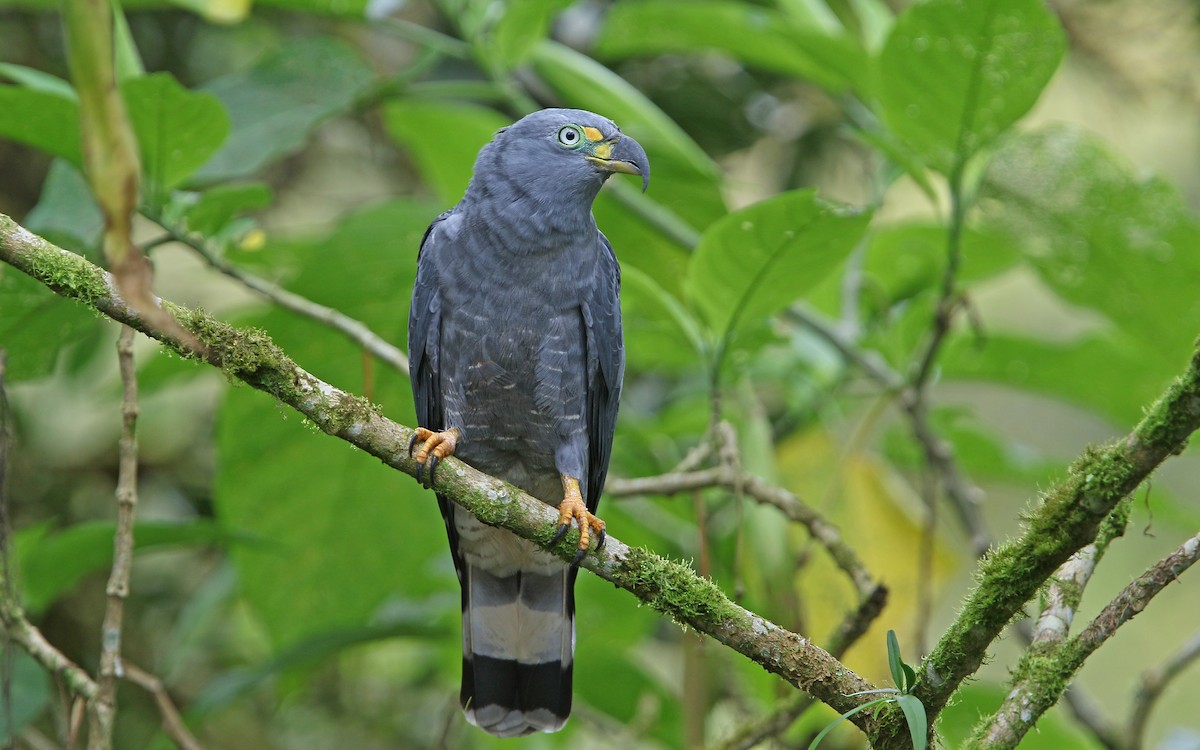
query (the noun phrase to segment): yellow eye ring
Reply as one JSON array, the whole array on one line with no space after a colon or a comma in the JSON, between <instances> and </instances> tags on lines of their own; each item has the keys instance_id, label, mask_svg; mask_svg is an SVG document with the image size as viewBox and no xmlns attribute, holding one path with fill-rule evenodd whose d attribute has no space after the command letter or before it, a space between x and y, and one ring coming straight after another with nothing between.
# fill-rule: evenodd
<instances>
[{"instance_id":1,"label":"yellow eye ring","mask_svg":"<svg viewBox=\"0 0 1200 750\"><path fill-rule=\"evenodd\" d=\"M557 137L558 142L563 146L569 148L577 148L584 142L584 137L581 129L575 125L567 125L562 127L558 130Z\"/></svg>"}]
</instances>

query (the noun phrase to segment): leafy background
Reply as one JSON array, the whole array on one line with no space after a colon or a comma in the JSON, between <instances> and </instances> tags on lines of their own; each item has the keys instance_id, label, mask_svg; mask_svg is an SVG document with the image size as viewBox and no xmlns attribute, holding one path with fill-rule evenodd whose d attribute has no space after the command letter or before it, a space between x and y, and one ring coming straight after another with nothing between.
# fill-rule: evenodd
<instances>
[{"instance_id":1,"label":"leafy background","mask_svg":"<svg viewBox=\"0 0 1200 750\"><path fill-rule=\"evenodd\" d=\"M497 128L536 106L576 106L604 112L647 147L655 175L648 198L615 179L594 209L623 263L629 371L612 472L629 478L670 470L706 431L716 382L723 415L737 426L747 468L798 493L829 516L893 592L883 618L846 661L876 681L887 676L883 631L895 628L911 661L953 614L975 564L968 542L948 508L940 508L929 577L918 566L925 514L919 453L892 401L787 311L796 307L830 322L903 373L930 329L952 232L961 233L960 289L971 314L951 329L936 364L932 419L986 495L982 509L997 539L1015 530L1020 513L1086 443L1121 435L1181 366L1200 330L1200 41L1195 4L1018 0L934 0L909 7L872 0L377 1L345 0L131 0L121 89L138 137L145 176L139 238L151 247L161 296L268 330L303 367L340 386L367 393L391 417L412 424L407 380L326 327L269 304L209 266L193 248L161 239L186 228L227 261L360 320L402 346L417 246L426 224L462 194L476 152ZM141 342L141 519L125 645L131 660L161 675L208 746L232 748L490 747L498 744L458 719L458 591L432 496L274 403ZM119 393L112 326L0 267L0 332L17 429L12 481L13 557L25 603L51 641L84 666L94 666L111 540ZM524 740L523 747L678 747L717 742L788 695L776 680L738 657L690 638L622 593L581 575L575 717L563 734ZM98 259L99 214L81 176L77 97L69 83L56 2L1 0L0 13L0 209L59 244ZM601 513L621 539L695 562L753 610L821 641L853 601L853 592L818 550L774 513L713 490L697 498L608 500ZM1200 523L1195 451L1171 464L1139 498L1127 538L1115 545L1083 602L1084 617ZM1120 716L1139 673L1164 659L1200 622L1200 597L1178 585L1088 663L1079 680L1105 711ZM55 737L60 730L52 683L30 662L18 658L13 675L15 729ZM1016 648L1005 644L941 724L948 747L999 701ZM1198 747L1195 669L1173 686L1153 717L1149 747ZM123 686L118 731L120 748L167 748L148 698ZM1058 708L1023 747L1098 747ZM922 581L933 582L933 619L925 624L916 604ZM815 710L786 736L796 741L829 719Z\"/></svg>"}]
</instances>

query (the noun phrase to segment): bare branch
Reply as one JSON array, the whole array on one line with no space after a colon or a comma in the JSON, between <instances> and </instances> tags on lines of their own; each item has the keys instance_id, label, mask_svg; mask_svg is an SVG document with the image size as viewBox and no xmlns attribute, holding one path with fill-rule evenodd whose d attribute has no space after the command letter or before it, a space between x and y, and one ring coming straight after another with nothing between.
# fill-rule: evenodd
<instances>
[{"instance_id":1,"label":"bare branch","mask_svg":"<svg viewBox=\"0 0 1200 750\"><path fill-rule=\"evenodd\" d=\"M119 369L123 386L121 437L119 443L119 462L116 492L117 514L113 562L106 590L107 600L102 630L99 675L97 681L99 690L92 707L92 730L89 734L89 748L103 748L112 747L113 720L116 708L116 682L123 669L121 662L124 604L128 595L134 543L134 525L137 497L138 448L136 436L136 425L139 411L137 381L133 358L134 330L124 325L117 341Z\"/></svg>"},{"instance_id":2,"label":"bare branch","mask_svg":"<svg viewBox=\"0 0 1200 750\"><path fill-rule=\"evenodd\" d=\"M322 305L273 283L231 263L223 257L220 248L206 238L169 223L165 218L157 214L148 213L147 217L154 221L167 232L169 240L178 242L193 250L215 270L238 281L251 290L280 307L316 321L337 331L379 359L405 375L409 375L409 362L406 354L370 329L367 325L333 308Z\"/></svg>"},{"instance_id":3,"label":"bare branch","mask_svg":"<svg viewBox=\"0 0 1200 750\"><path fill-rule=\"evenodd\" d=\"M162 718L163 730L181 750L203 750L202 746L188 729L161 679L154 675L145 671L126 660L123 665L124 671L123 678L146 690L153 698Z\"/></svg>"},{"instance_id":4,"label":"bare branch","mask_svg":"<svg viewBox=\"0 0 1200 750\"><path fill-rule=\"evenodd\" d=\"M825 547L836 564L852 581L861 599L869 598L878 585L852 548L844 541L839 530L791 492L767 482L756 476L738 472L731 466L723 465L713 468L634 479L612 479L606 484L605 497L615 498L639 495L672 495L701 489L720 488L733 491L738 488L759 502L777 508L790 520L804 526L816 541Z\"/></svg>"},{"instance_id":5,"label":"bare branch","mask_svg":"<svg viewBox=\"0 0 1200 750\"><path fill-rule=\"evenodd\" d=\"M1146 725L1150 714L1157 700L1165 690L1172 680L1192 664L1200 660L1200 631L1196 631L1185 644L1160 666L1144 674L1134 697L1133 707L1127 728L1128 746L1131 750L1140 750L1143 745Z\"/></svg>"}]
</instances>

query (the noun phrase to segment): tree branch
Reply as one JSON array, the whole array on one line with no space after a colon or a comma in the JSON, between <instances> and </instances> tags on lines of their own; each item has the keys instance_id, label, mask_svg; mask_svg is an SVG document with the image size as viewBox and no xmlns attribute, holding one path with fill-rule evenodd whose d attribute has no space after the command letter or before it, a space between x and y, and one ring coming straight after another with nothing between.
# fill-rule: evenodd
<instances>
[{"instance_id":1,"label":"tree branch","mask_svg":"<svg viewBox=\"0 0 1200 750\"><path fill-rule=\"evenodd\" d=\"M978 669L990 644L1026 602L1031 599L1048 576L1077 551L1094 540L1101 522L1123 498L1129 495L1167 457L1182 450L1192 432L1200 427L1200 350L1196 350L1185 371L1149 409L1133 431L1124 438L1101 448L1089 448L1068 469L1068 476L1046 492L1040 506L1030 513L1023 535L998 549L980 563L978 585L967 597L958 616L923 663L920 682L915 693L932 715L937 715L963 680Z\"/></svg>"},{"instance_id":2,"label":"tree branch","mask_svg":"<svg viewBox=\"0 0 1200 750\"><path fill-rule=\"evenodd\" d=\"M147 691L153 698L162 718L162 729L180 750L203 750L202 746L187 728L161 679L125 660L123 678Z\"/></svg>"},{"instance_id":3,"label":"tree branch","mask_svg":"<svg viewBox=\"0 0 1200 750\"><path fill-rule=\"evenodd\" d=\"M101 647L97 694L93 703L93 723L89 738L89 747L103 748L112 747L114 718L116 707L116 683L122 672L121 656L124 604L128 595L134 544L134 524L137 495L138 447L136 437L138 410L137 378L133 358L134 330L123 325L117 344L120 374L123 386L121 435L119 442L119 462L116 492L117 517L112 568L106 588L107 601L101 631Z\"/></svg>"},{"instance_id":4,"label":"tree branch","mask_svg":"<svg viewBox=\"0 0 1200 750\"><path fill-rule=\"evenodd\" d=\"M1200 535L1198 533L1153 566L1119 593L1079 635L1056 649L1045 649L1046 642L1035 643L1022 659L1015 671L1014 687L990 723L980 728L967 746L978 748L1014 748L1042 715L1056 702L1074 674L1097 648L1114 635L1119 628L1143 610L1156 595L1200 558Z\"/></svg>"},{"instance_id":5,"label":"tree branch","mask_svg":"<svg viewBox=\"0 0 1200 750\"><path fill-rule=\"evenodd\" d=\"M1127 732L1127 745L1130 750L1140 750L1144 741L1145 727L1154 704L1170 682L1190 665L1200 659L1200 631L1196 631L1189 640L1162 665L1145 673L1134 696L1134 704L1129 721Z\"/></svg>"},{"instance_id":6,"label":"tree branch","mask_svg":"<svg viewBox=\"0 0 1200 750\"><path fill-rule=\"evenodd\" d=\"M415 477L417 466L406 450L414 431L380 415L371 403L322 381L298 366L261 330L236 328L197 311L162 303L203 346L200 351L154 327L116 295L112 277L82 257L56 247L0 214L0 258L58 293L81 302L156 339L182 355L204 361L295 408L326 433L341 438L396 469ZM712 581L700 577L691 569L641 548L631 548L610 535L604 548L586 556L582 565L655 609L733 649L842 713L867 701L868 697L851 695L874 687L808 640L734 604ZM578 541L577 531L553 544L559 515L546 504L453 458L439 465L434 489L490 524L531 540L567 561L575 554ZM876 716L861 711L853 719L865 732L893 712L885 711Z\"/></svg>"}]
</instances>

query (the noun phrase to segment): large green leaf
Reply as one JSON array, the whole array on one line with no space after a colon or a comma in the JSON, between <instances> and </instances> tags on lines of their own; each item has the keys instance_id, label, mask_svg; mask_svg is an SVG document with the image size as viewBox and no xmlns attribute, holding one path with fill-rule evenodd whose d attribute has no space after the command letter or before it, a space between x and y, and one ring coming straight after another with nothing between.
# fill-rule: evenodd
<instances>
[{"instance_id":1,"label":"large green leaf","mask_svg":"<svg viewBox=\"0 0 1200 750\"><path fill-rule=\"evenodd\" d=\"M447 207L457 202L466 189L477 154L498 129L510 124L509 120L494 110L473 104L427 99L405 98L390 102L383 108L384 122L390 136L404 147L415 162L422 176L434 191L440 203Z\"/></svg>"},{"instance_id":2,"label":"large green leaf","mask_svg":"<svg viewBox=\"0 0 1200 750\"><path fill-rule=\"evenodd\" d=\"M48 375L64 357L75 364L85 360L103 340L104 323L81 304L68 300L49 291L41 284L10 266L0 266L0 344L9 351L7 373L12 382Z\"/></svg>"},{"instance_id":3,"label":"large green leaf","mask_svg":"<svg viewBox=\"0 0 1200 750\"><path fill-rule=\"evenodd\" d=\"M508 0L504 12L492 30L490 42L497 61L505 68L511 68L524 61L537 43L546 38L552 17L570 2L570 0Z\"/></svg>"},{"instance_id":4,"label":"large green leaf","mask_svg":"<svg viewBox=\"0 0 1200 750\"><path fill-rule=\"evenodd\" d=\"M77 102L60 94L42 89L25 88L18 86L0 85L0 138L17 141L65 159L77 167L82 164L82 150L79 120L79 110Z\"/></svg>"},{"instance_id":5,"label":"large green leaf","mask_svg":"<svg viewBox=\"0 0 1200 750\"><path fill-rule=\"evenodd\" d=\"M812 81L830 90L841 91L863 82L867 79L868 59L861 45L841 29L826 29L813 24L799 24L770 8L727 0L649 0L645 2L614 4L608 13L596 43L596 54L603 58L617 59L647 54L720 50L749 65Z\"/></svg>"},{"instance_id":6,"label":"large green leaf","mask_svg":"<svg viewBox=\"0 0 1200 750\"><path fill-rule=\"evenodd\" d=\"M869 213L854 211L819 199L812 190L787 192L730 214L715 222L704 234L688 268L684 284L691 302L702 314L717 340L727 340L738 328L761 319L791 304L844 260L862 236L870 219Z\"/></svg>"},{"instance_id":7,"label":"large green leaf","mask_svg":"<svg viewBox=\"0 0 1200 750\"><path fill-rule=\"evenodd\" d=\"M131 123L137 137L145 180L142 191L156 201L192 174L216 152L229 133L229 119L220 101L210 93L188 91L168 73L156 73L128 79L121 84Z\"/></svg>"},{"instance_id":8,"label":"large green leaf","mask_svg":"<svg viewBox=\"0 0 1200 750\"><path fill-rule=\"evenodd\" d=\"M263 208L270 204L272 197L271 189L263 183L244 183L218 185L195 196L186 209L185 214L188 228L192 231L211 237L218 236L238 214L250 210Z\"/></svg>"},{"instance_id":9,"label":"large green leaf","mask_svg":"<svg viewBox=\"0 0 1200 750\"><path fill-rule=\"evenodd\" d=\"M1097 310L1132 336L1175 363L1165 372L1176 371L1200 331L1200 251L1200 224L1174 188L1158 179L1138 179L1092 137L1066 127L1056 127L1010 139L998 152L986 176L982 196L987 215L997 229L1013 233L1013 242L1057 293L1070 302Z\"/></svg>"},{"instance_id":10,"label":"large green leaf","mask_svg":"<svg viewBox=\"0 0 1200 750\"><path fill-rule=\"evenodd\" d=\"M87 255L95 262L102 262L96 252L103 226L103 216L93 197L89 186L79 170L64 159L56 159L52 163L42 187L42 192L37 204L26 216L23 223L26 228L64 248Z\"/></svg>"},{"instance_id":11,"label":"large green leaf","mask_svg":"<svg viewBox=\"0 0 1200 750\"><path fill-rule=\"evenodd\" d=\"M1027 337L991 334L982 345L967 335L953 336L948 342L939 361L946 377L990 380L1021 389L1047 394L1105 415L1118 424L1133 424L1140 416L1144 405L1152 402L1186 360L1176 351L1174 357L1145 341L1115 331L1072 342L1043 341Z\"/></svg>"},{"instance_id":12,"label":"large green leaf","mask_svg":"<svg viewBox=\"0 0 1200 750\"><path fill-rule=\"evenodd\" d=\"M877 61L877 95L885 121L934 168L949 173L1001 133L1032 107L1057 67L1065 49L1065 37L1058 22L1042 0L933 0L911 6L898 18Z\"/></svg>"},{"instance_id":13,"label":"large green leaf","mask_svg":"<svg viewBox=\"0 0 1200 750\"><path fill-rule=\"evenodd\" d=\"M314 128L326 119L346 111L374 79L370 70L355 50L347 44L329 37L314 37L293 41L248 70L228 75L206 84L202 89L215 95L227 108L231 127L229 136L222 147L196 174L197 179L219 181L250 175L265 165L300 148Z\"/></svg>"},{"instance_id":14,"label":"large green leaf","mask_svg":"<svg viewBox=\"0 0 1200 750\"><path fill-rule=\"evenodd\" d=\"M623 266L621 292L623 325L630 369L653 372L694 368L699 362L705 343L698 323L676 297L659 285L655 279L635 266Z\"/></svg>"}]
</instances>

